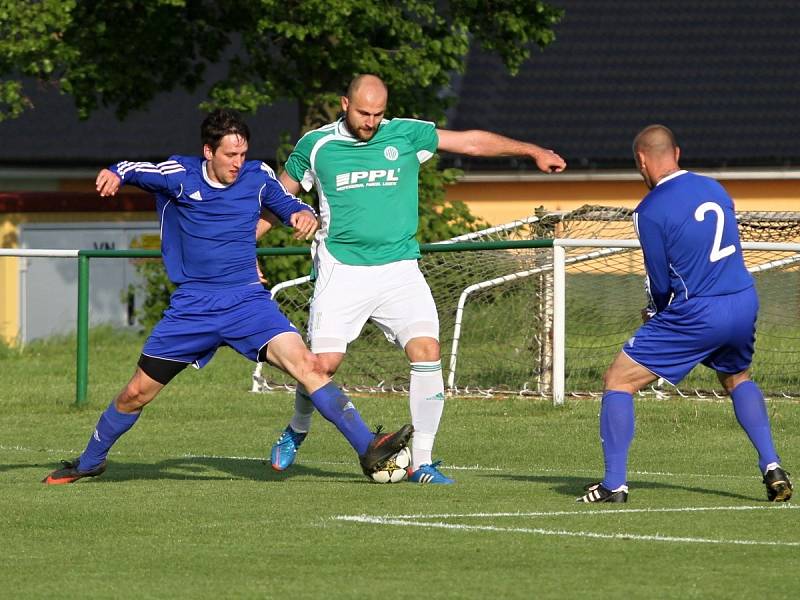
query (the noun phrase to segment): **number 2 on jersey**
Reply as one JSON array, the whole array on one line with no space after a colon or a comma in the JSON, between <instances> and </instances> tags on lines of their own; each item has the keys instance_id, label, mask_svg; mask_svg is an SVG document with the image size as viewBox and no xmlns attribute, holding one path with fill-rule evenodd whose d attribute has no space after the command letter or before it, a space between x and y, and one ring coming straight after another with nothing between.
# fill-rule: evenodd
<instances>
[{"instance_id":1,"label":"number 2 on jersey","mask_svg":"<svg viewBox=\"0 0 800 600\"><path fill-rule=\"evenodd\" d=\"M716 228L713 245L709 257L710 262L716 262L734 253L735 251L735 246L731 244L722 248L721 247L724 224L724 214L722 208L717 204L713 202L705 202L696 209L694 216L696 220L702 222L705 218L705 213L710 211L715 213L717 218L716 223Z\"/></svg>"}]
</instances>

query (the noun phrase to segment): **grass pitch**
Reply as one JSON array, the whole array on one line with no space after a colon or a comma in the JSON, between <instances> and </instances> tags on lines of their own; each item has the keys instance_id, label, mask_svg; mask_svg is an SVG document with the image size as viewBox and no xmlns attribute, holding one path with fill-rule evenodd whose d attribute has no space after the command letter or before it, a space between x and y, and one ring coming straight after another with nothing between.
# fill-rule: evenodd
<instances>
[{"instance_id":1,"label":"grass pitch","mask_svg":"<svg viewBox=\"0 0 800 600\"><path fill-rule=\"evenodd\" d=\"M89 407L74 408L74 339L29 345L23 352L0 347L0 597L119 598L366 598L396 595L432 598L606 598L610 596L670 598L745 598L789 595L797 586L796 564L800 553L800 512L792 505L767 504L751 446L737 425L728 401L637 399L637 435L631 452L630 501L625 505L575 505L582 486L603 473L597 430L598 400L572 400L559 409L546 401L525 399L449 399L435 453L444 460L443 471L457 479L455 486L376 485L363 478L353 452L332 426L318 417L293 469L282 474L272 472L264 458L292 412L292 396L282 393L255 395L248 392L251 363L224 349L205 370L183 372L147 409L135 427L113 448L105 475L69 486L46 487L39 482L62 459L74 458L82 449L101 411L132 373L142 338L100 329L91 334ZM800 403L777 399L768 403L777 445L786 467L800 474ZM408 420L406 398L370 395L355 398L367 422L393 428Z\"/></svg>"}]
</instances>

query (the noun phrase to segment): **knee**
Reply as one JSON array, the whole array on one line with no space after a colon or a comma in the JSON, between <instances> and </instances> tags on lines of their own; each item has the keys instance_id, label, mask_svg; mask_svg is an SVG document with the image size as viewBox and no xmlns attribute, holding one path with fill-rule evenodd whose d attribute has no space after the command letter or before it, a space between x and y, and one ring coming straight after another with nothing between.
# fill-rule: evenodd
<instances>
[{"instance_id":1,"label":"knee","mask_svg":"<svg viewBox=\"0 0 800 600\"><path fill-rule=\"evenodd\" d=\"M612 364L605 372L603 376L603 390L610 390L623 391L632 393L639 390L636 386L617 369Z\"/></svg>"},{"instance_id":2,"label":"knee","mask_svg":"<svg viewBox=\"0 0 800 600\"><path fill-rule=\"evenodd\" d=\"M603 378L603 390L617 389L613 387L615 380L614 375L610 366L604 373Z\"/></svg>"},{"instance_id":3,"label":"knee","mask_svg":"<svg viewBox=\"0 0 800 600\"><path fill-rule=\"evenodd\" d=\"M330 378L335 370L334 368L332 373L325 361L310 351L306 351L302 356L297 366L299 371L299 379L305 379L309 377L318 378Z\"/></svg>"},{"instance_id":4,"label":"knee","mask_svg":"<svg viewBox=\"0 0 800 600\"><path fill-rule=\"evenodd\" d=\"M165 385L153 379L138 367L132 378L115 399L115 406L120 412L127 413L131 413L141 409L153 399Z\"/></svg>"},{"instance_id":5,"label":"knee","mask_svg":"<svg viewBox=\"0 0 800 600\"><path fill-rule=\"evenodd\" d=\"M742 383L750 380L749 371L743 371L738 373L732 374L717 372L718 379L727 393L731 394L736 387Z\"/></svg>"},{"instance_id":6,"label":"knee","mask_svg":"<svg viewBox=\"0 0 800 600\"><path fill-rule=\"evenodd\" d=\"M139 382L134 380L130 382L119 394L115 400L115 405L118 411L125 413L131 413L141 409L153 398L153 395L147 393L143 388Z\"/></svg>"},{"instance_id":7,"label":"knee","mask_svg":"<svg viewBox=\"0 0 800 600\"><path fill-rule=\"evenodd\" d=\"M407 343L405 349L406 354L410 362L434 362L440 360L440 343L434 338L425 337L423 338L414 338Z\"/></svg>"},{"instance_id":8,"label":"knee","mask_svg":"<svg viewBox=\"0 0 800 600\"><path fill-rule=\"evenodd\" d=\"M325 356L320 356L312 354L312 355L317 361L315 368L320 370L320 373L329 378L334 376L342 360L335 358L328 358Z\"/></svg>"}]
</instances>

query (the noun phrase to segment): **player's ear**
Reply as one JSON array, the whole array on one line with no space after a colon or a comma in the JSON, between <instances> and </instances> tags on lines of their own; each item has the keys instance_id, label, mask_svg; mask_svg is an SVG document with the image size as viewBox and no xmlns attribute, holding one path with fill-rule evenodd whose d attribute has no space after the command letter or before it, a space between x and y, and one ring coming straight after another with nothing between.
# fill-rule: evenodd
<instances>
[{"instance_id":1,"label":"player's ear","mask_svg":"<svg viewBox=\"0 0 800 600\"><path fill-rule=\"evenodd\" d=\"M341 96L341 105L342 111L346 113L349 104L349 100L347 96Z\"/></svg>"},{"instance_id":2,"label":"player's ear","mask_svg":"<svg viewBox=\"0 0 800 600\"><path fill-rule=\"evenodd\" d=\"M203 145L203 154L205 159L208 160L212 160L214 152L208 144Z\"/></svg>"},{"instance_id":3,"label":"player's ear","mask_svg":"<svg viewBox=\"0 0 800 600\"><path fill-rule=\"evenodd\" d=\"M677 163L679 162L680 154L680 149L677 145L675 148L675 162Z\"/></svg>"}]
</instances>

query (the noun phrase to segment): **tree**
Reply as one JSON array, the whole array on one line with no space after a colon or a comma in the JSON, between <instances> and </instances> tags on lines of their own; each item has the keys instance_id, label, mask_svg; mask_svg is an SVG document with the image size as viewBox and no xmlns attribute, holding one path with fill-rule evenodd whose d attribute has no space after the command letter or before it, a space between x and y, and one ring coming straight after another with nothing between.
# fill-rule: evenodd
<instances>
[{"instance_id":1,"label":"tree","mask_svg":"<svg viewBox=\"0 0 800 600\"><path fill-rule=\"evenodd\" d=\"M43 0L39 2L18 2L14 0L0 0L0 77L5 78L0 81L0 121L18 116L32 105L23 90L22 75L53 84L58 81L60 70L76 59L75 49L63 43L63 34L70 24L75 4L74 0Z\"/></svg>"},{"instance_id":2,"label":"tree","mask_svg":"<svg viewBox=\"0 0 800 600\"><path fill-rule=\"evenodd\" d=\"M230 66L226 79L214 83L208 103L251 111L282 98L299 99L304 129L329 121L338 96L355 73L370 72L381 74L392 92L390 111L440 120L450 100L447 93L452 75L463 71L471 38L499 55L512 73L529 57L532 45L543 48L555 38L551 27L561 18L561 12L538 0L403 0L385 1L351 0L231 0L216 3L206 0L96 0L88 3L71 0L42 0L38 2L0 1L0 75L12 78L3 82L4 117L19 114L26 104L20 76L27 75L57 86L73 97L80 115L85 117L100 106L114 107L120 117L146 106L158 93L178 87L194 90L204 79L205 65L223 60Z\"/></svg>"},{"instance_id":3,"label":"tree","mask_svg":"<svg viewBox=\"0 0 800 600\"><path fill-rule=\"evenodd\" d=\"M451 78L463 72L471 41L499 55L510 72L515 73L534 47L544 48L556 38L552 29L563 13L538 0L295 0L92 0L41 0L37 2L0 1L0 76L12 77L0 83L0 119L19 115L30 103L24 93L21 76L34 77L71 95L82 118L101 106L113 108L120 118L145 107L157 94L180 87L192 91L202 83L213 84L204 107L224 106L250 112L281 99L297 99L300 107L300 129L304 131L334 119L339 109L339 97L356 73L376 73L384 79L390 91L387 114L426 118L443 125L446 110L452 102ZM454 179L455 171L437 171L434 160L423 166L420 190L420 241L433 241L473 230L480 224L462 203L444 201L443 184ZM300 261L288 259L265 264L265 274L275 282L302 268ZM222 61L228 65L227 77L217 82L205 81L205 66ZM288 235L270 232L271 241L286 242Z\"/></svg>"}]
</instances>

